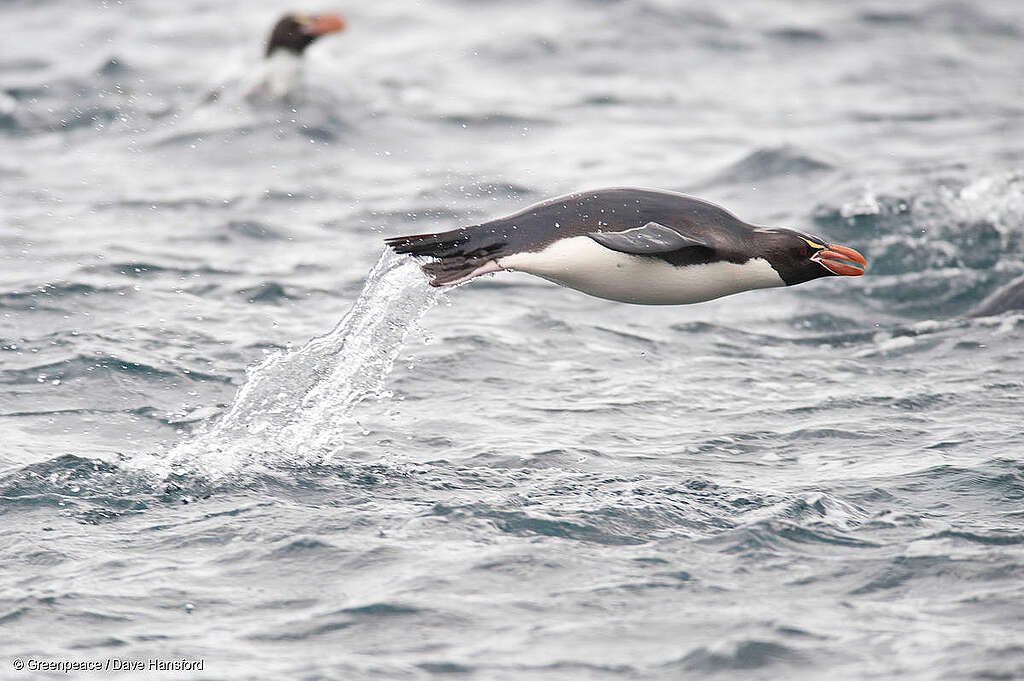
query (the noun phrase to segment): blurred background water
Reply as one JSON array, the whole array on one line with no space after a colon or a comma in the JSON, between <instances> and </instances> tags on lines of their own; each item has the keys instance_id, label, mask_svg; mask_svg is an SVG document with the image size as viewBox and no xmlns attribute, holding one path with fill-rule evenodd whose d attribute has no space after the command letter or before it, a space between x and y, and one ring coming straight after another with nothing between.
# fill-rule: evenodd
<instances>
[{"instance_id":1,"label":"blurred background water","mask_svg":"<svg viewBox=\"0 0 1024 681\"><path fill-rule=\"evenodd\" d=\"M0 7L8 38L0 55L0 235L0 667L13 679L11 659L205 658L198 679L665 679L694 678L1007 679L1024 677L1023 315L971 316L983 298L1024 271L1024 8L1009 2L739 0L730 3L572 0L506 3L453 0L290 8L276 2L7 0ZM862 250L871 265L867 276L743 294L691 307L649 308L600 301L523 275L503 274L443 294L426 289L411 263L382 255L382 237L469 225L559 193L611 185L651 186L699 194L757 223L798 228ZM268 27L286 9L344 11L350 28L308 49L305 90L287 102L255 104L208 94L259 63ZM252 383L229 410L250 365Z\"/></svg>"}]
</instances>

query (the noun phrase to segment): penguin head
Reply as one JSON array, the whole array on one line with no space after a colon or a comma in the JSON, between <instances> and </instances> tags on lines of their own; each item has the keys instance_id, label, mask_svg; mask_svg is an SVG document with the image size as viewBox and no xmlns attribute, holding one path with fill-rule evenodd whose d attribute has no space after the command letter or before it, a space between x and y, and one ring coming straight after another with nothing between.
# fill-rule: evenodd
<instances>
[{"instance_id":1,"label":"penguin head","mask_svg":"<svg viewBox=\"0 0 1024 681\"><path fill-rule=\"evenodd\" d=\"M339 14L306 15L302 14L287 14L277 22L272 30L267 44L266 55L268 57L278 50L284 50L296 55L301 55L308 46L318 38L323 35L344 30L346 26L345 19Z\"/></svg>"},{"instance_id":2,"label":"penguin head","mask_svg":"<svg viewBox=\"0 0 1024 681\"><path fill-rule=\"evenodd\" d=\"M864 274L865 258L857 251L848 247L828 243L823 239L787 229L759 229L757 232L765 257L787 285L795 285L825 276L859 276Z\"/></svg>"}]
</instances>

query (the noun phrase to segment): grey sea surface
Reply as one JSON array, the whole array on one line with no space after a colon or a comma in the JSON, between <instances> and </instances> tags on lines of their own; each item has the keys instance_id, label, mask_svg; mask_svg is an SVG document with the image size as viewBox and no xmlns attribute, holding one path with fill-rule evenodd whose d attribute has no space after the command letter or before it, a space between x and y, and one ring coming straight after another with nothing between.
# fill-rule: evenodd
<instances>
[{"instance_id":1,"label":"grey sea surface","mask_svg":"<svg viewBox=\"0 0 1024 681\"><path fill-rule=\"evenodd\" d=\"M138 679L1023 679L1024 667L1024 311L972 317L981 300L1024 273L1024 10L1020 2L736 0L726 3L619 0L373 2L341 6L350 28L309 48L302 96L260 106L207 94L258 63L270 24L288 7L275 2L10 0L0 5L5 34L0 69L0 678L110 678L112 672L40 672L38 662L202 660L202 670L135 673ZM800 229L865 253L868 276L822 280L684 307L641 307L601 301L521 274L505 273L444 292L430 289L412 262L382 252L383 237L471 225L561 193L621 184L680 190L720 203L752 222Z\"/></svg>"}]
</instances>

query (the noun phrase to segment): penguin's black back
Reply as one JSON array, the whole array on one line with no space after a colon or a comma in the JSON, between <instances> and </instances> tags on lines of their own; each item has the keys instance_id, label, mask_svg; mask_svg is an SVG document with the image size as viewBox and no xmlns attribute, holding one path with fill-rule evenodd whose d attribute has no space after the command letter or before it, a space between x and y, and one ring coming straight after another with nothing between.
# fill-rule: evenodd
<instances>
[{"instance_id":1,"label":"penguin's black back","mask_svg":"<svg viewBox=\"0 0 1024 681\"><path fill-rule=\"evenodd\" d=\"M558 240L600 232L619 232L655 222L677 230L682 234L707 241L722 258L745 261L744 247L754 227L715 204L682 194L658 190L631 188L612 188L570 194L532 205L514 214L484 223L440 233L393 238L386 241L396 252L445 259L460 258L457 269L469 268L512 253L540 251Z\"/></svg>"}]
</instances>

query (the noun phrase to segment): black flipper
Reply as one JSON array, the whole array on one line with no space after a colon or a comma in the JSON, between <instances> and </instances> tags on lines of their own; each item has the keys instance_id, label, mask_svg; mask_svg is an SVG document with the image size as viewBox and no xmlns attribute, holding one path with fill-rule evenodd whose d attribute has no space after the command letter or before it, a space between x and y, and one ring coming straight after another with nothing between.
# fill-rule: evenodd
<instances>
[{"instance_id":1,"label":"black flipper","mask_svg":"<svg viewBox=\"0 0 1024 681\"><path fill-rule=\"evenodd\" d=\"M599 232L587 234L590 238L610 250L637 255L654 255L672 252L691 247L713 248L710 243L682 235L677 231L656 222L649 222L642 226L619 232Z\"/></svg>"}]
</instances>

